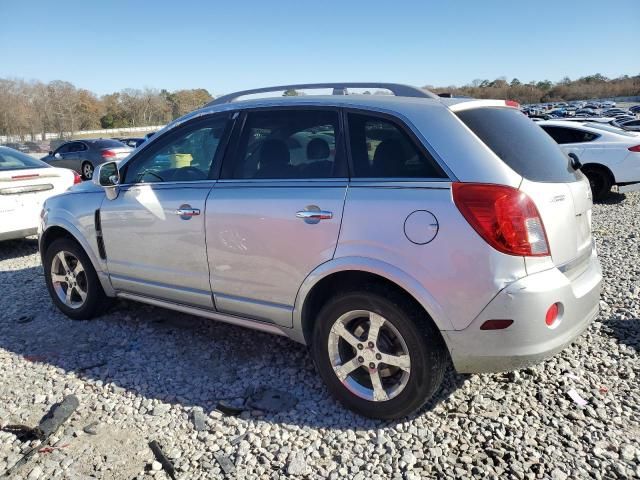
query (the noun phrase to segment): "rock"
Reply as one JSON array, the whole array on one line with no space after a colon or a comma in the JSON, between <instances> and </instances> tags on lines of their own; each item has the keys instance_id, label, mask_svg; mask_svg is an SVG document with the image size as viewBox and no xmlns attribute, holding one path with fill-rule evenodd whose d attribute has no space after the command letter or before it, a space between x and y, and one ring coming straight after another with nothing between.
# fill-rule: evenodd
<instances>
[{"instance_id":1,"label":"rock","mask_svg":"<svg viewBox=\"0 0 640 480\"><path fill-rule=\"evenodd\" d=\"M265 412L279 412L288 411L295 407L298 401L291 393L271 388L263 387L255 390L247 400L247 405L253 409Z\"/></svg>"},{"instance_id":2,"label":"rock","mask_svg":"<svg viewBox=\"0 0 640 480\"><path fill-rule=\"evenodd\" d=\"M162 470L162 465L161 463L157 461L153 461L151 465L151 470L154 471L158 471Z\"/></svg>"},{"instance_id":3,"label":"rock","mask_svg":"<svg viewBox=\"0 0 640 480\"><path fill-rule=\"evenodd\" d=\"M311 472L306 460L305 456L303 451L297 450L292 456L287 466L287 473L290 475L306 475Z\"/></svg>"},{"instance_id":4,"label":"rock","mask_svg":"<svg viewBox=\"0 0 640 480\"><path fill-rule=\"evenodd\" d=\"M204 431L207 429L206 424L207 418L202 409L200 408L194 408L192 412L192 418L195 431Z\"/></svg>"},{"instance_id":5,"label":"rock","mask_svg":"<svg viewBox=\"0 0 640 480\"><path fill-rule=\"evenodd\" d=\"M567 480L568 476L568 475L561 470L557 468L555 468L551 473L551 478L554 480Z\"/></svg>"}]
</instances>

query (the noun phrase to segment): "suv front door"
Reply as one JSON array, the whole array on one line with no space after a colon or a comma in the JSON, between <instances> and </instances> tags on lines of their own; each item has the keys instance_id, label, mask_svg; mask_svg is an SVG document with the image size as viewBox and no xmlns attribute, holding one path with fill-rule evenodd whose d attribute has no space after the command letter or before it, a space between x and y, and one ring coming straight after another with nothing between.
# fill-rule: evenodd
<instances>
[{"instance_id":1,"label":"suv front door","mask_svg":"<svg viewBox=\"0 0 640 480\"><path fill-rule=\"evenodd\" d=\"M221 160L228 135L229 115L223 114L189 122L155 141L128 162L121 173L123 178L118 197L114 200L105 199L100 210L102 230L110 278L113 286L117 290L179 303L213 309L213 304L210 287L205 238L205 202L214 184L216 166Z\"/></svg>"},{"instance_id":2,"label":"suv front door","mask_svg":"<svg viewBox=\"0 0 640 480\"><path fill-rule=\"evenodd\" d=\"M292 312L298 290L306 277L317 267L333 258L338 238L347 185L347 171L338 110L318 109L253 110L241 116L242 132L237 132L234 152L226 157L221 178L208 198L206 211L207 248L211 274L211 283L217 310L289 327L292 323Z\"/></svg>"}]
</instances>

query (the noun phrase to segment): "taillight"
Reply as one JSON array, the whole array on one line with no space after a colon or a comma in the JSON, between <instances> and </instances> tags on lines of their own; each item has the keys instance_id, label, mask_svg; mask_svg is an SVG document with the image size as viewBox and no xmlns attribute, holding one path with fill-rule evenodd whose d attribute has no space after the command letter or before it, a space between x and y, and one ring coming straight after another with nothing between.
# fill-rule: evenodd
<instances>
[{"instance_id":1,"label":"taillight","mask_svg":"<svg viewBox=\"0 0 640 480\"><path fill-rule=\"evenodd\" d=\"M510 107L519 108L520 106L520 105L517 101L511 100L505 100L505 105Z\"/></svg>"},{"instance_id":2,"label":"taillight","mask_svg":"<svg viewBox=\"0 0 640 480\"><path fill-rule=\"evenodd\" d=\"M116 157L116 153L114 151L106 149L107 150L102 150L101 156L106 159Z\"/></svg>"},{"instance_id":3,"label":"taillight","mask_svg":"<svg viewBox=\"0 0 640 480\"><path fill-rule=\"evenodd\" d=\"M629 147L628 150L632 152L640 152L640 145L636 145L636 146Z\"/></svg>"},{"instance_id":4,"label":"taillight","mask_svg":"<svg viewBox=\"0 0 640 480\"><path fill-rule=\"evenodd\" d=\"M73 171L74 177L74 185L82 182L82 178L77 172Z\"/></svg>"},{"instance_id":5,"label":"taillight","mask_svg":"<svg viewBox=\"0 0 640 480\"><path fill-rule=\"evenodd\" d=\"M490 184L460 183L452 183L454 203L468 222L484 240L497 250L506 254L522 256L548 256L550 253L546 234L542 220L534 203L525 193L510 187Z\"/></svg>"}]
</instances>

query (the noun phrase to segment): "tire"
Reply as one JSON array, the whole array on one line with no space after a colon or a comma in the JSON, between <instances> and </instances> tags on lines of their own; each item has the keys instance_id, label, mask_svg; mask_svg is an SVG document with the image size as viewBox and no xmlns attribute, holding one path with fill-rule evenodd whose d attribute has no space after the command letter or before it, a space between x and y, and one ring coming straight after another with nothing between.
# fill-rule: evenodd
<instances>
[{"instance_id":1,"label":"tire","mask_svg":"<svg viewBox=\"0 0 640 480\"><path fill-rule=\"evenodd\" d=\"M448 352L439 331L430 319L407 299L393 290L373 284L368 288L339 295L332 298L324 305L317 316L311 348L313 358L317 368L332 395L345 406L356 413L375 419L394 419L406 416L422 407L439 388L448 365ZM375 344L369 342L369 329L373 321L381 325ZM355 368L346 378L340 379L335 366L350 369ZM346 340L335 332L342 331L342 324L352 336ZM407 353L410 364L399 367L384 363L385 358L399 364L406 363ZM376 374L381 380L376 394L373 381Z\"/></svg>"},{"instance_id":2,"label":"tire","mask_svg":"<svg viewBox=\"0 0 640 480\"><path fill-rule=\"evenodd\" d=\"M93 176L94 170L94 169L93 165L89 162L83 162L81 168L81 175L84 180L91 180Z\"/></svg>"},{"instance_id":3,"label":"tire","mask_svg":"<svg viewBox=\"0 0 640 480\"><path fill-rule=\"evenodd\" d=\"M591 187L593 199L599 201L604 200L610 193L612 185L612 181L610 175L605 171L595 168L583 168L583 172L588 179Z\"/></svg>"},{"instance_id":4,"label":"tire","mask_svg":"<svg viewBox=\"0 0 640 480\"><path fill-rule=\"evenodd\" d=\"M67 238L61 238L52 242L46 251L43 260L46 285L52 299L57 308L70 318L76 320L85 320L93 318L103 313L111 301L105 294L91 261L81 246L74 240ZM63 255L67 266L67 268L61 261ZM67 295L71 284L72 295Z\"/></svg>"}]
</instances>

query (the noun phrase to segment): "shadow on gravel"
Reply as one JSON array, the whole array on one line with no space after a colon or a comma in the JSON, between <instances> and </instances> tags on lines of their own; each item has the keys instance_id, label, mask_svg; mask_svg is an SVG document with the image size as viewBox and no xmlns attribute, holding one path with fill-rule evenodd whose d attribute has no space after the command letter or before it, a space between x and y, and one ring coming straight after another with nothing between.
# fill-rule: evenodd
<instances>
[{"instance_id":1,"label":"shadow on gravel","mask_svg":"<svg viewBox=\"0 0 640 480\"><path fill-rule=\"evenodd\" d=\"M640 351L640 318L624 319L615 319L614 318L603 321L603 327L602 331L614 338L618 340L619 343L624 344L635 349L636 351Z\"/></svg>"},{"instance_id":2,"label":"shadow on gravel","mask_svg":"<svg viewBox=\"0 0 640 480\"><path fill-rule=\"evenodd\" d=\"M593 203L602 204L607 204L609 205L622 203L626 198L626 195L623 193L614 192L612 191L606 198Z\"/></svg>"},{"instance_id":3,"label":"shadow on gravel","mask_svg":"<svg viewBox=\"0 0 640 480\"><path fill-rule=\"evenodd\" d=\"M200 407L209 414L221 400L233 403L245 398L253 388L268 387L288 392L298 399L298 406L289 412L267 413L261 417L261 421L333 429L374 429L398 423L369 420L351 413L331 398L314 367L306 348L288 339L133 302L117 302L105 316L91 321L71 321L52 305L44 283L42 268L37 267L0 272L0 348L18 355L28 362L53 366L70 375L101 384L112 383L119 395L129 392L141 398L140 412L153 415L154 400L181 405L187 408ZM463 384L469 376L457 375L450 369L442 388L414 418L445 400ZM22 241L1 247L0 259L17 258L37 252L37 246L34 241ZM23 391L15 394L28 397L38 391Z\"/></svg>"},{"instance_id":4,"label":"shadow on gravel","mask_svg":"<svg viewBox=\"0 0 640 480\"><path fill-rule=\"evenodd\" d=\"M38 242L37 238L30 237L32 238L14 240L0 241L0 261L4 260L8 260L31 254L38 252Z\"/></svg>"}]
</instances>

